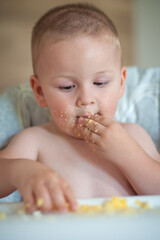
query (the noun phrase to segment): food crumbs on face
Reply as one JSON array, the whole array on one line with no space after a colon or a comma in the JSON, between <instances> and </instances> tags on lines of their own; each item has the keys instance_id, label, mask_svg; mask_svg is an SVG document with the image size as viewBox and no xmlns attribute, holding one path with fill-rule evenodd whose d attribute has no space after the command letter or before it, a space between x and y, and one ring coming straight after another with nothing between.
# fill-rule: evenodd
<instances>
[{"instance_id":1,"label":"food crumbs on face","mask_svg":"<svg viewBox=\"0 0 160 240\"><path fill-rule=\"evenodd\" d=\"M41 208L44 202L45 201L41 198L37 198L36 204L38 208Z\"/></svg>"},{"instance_id":2,"label":"food crumbs on face","mask_svg":"<svg viewBox=\"0 0 160 240\"><path fill-rule=\"evenodd\" d=\"M72 122L72 127L74 127L76 125L75 118Z\"/></svg>"},{"instance_id":3,"label":"food crumbs on face","mask_svg":"<svg viewBox=\"0 0 160 240\"><path fill-rule=\"evenodd\" d=\"M95 127L98 123L96 122L94 122Z\"/></svg>"},{"instance_id":4,"label":"food crumbs on face","mask_svg":"<svg viewBox=\"0 0 160 240\"><path fill-rule=\"evenodd\" d=\"M95 114L91 111L87 112L90 113L92 115L93 115Z\"/></svg>"},{"instance_id":5,"label":"food crumbs on face","mask_svg":"<svg viewBox=\"0 0 160 240\"><path fill-rule=\"evenodd\" d=\"M5 220L7 217L5 212L0 212L0 220Z\"/></svg>"},{"instance_id":6,"label":"food crumbs on face","mask_svg":"<svg viewBox=\"0 0 160 240\"><path fill-rule=\"evenodd\" d=\"M93 121L94 120L90 119L88 121L89 125L91 123L93 123Z\"/></svg>"}]
</instances>

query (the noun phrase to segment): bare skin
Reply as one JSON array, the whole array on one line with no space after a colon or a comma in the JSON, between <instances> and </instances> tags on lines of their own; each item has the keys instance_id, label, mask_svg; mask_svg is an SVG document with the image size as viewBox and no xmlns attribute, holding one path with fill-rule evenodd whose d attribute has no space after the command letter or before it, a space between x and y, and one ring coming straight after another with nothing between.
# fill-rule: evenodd
<instances>
[{"instance_id":1,"label":"bare skin","mask_svg":"<svg viewBox=\"0 0 160 240\"><path fill-rule=\"evenodd\" d=\"M4 197L18 188L25 203L29 203L28 211L32 212L38 208L36 202L38 198L42 198L44 201L41 207L41 211L51 211L55 205L62 212L67 211L67 203L73 211L77 208L76 199L79 198L108 197L113 195L124 196L139 194L160 194L160 157L151 139L145 131L139 126L127 123L123 124L118 123L113 120L119 100L124 94L126 75L126 68L121 65L121 52L118 46L104 35L96 37L80 36L78 35L56 43L51 39L42 41L41 51L35 67L36 74L31 76L30 80L36 99L40 106L49 108L54 121L41 126L27 129L15 136L7 148L0 153L0 197Z\"/></svg>"},{"instance_id":2,"label":"bare skin","mask_svg":"<svg viewBox=\"0 0 160 240\"><path fill-rule=\"evenodd\" d=\"M123 132L124 136L115 133L114 144L114 148L110 145L108 149L96 144L86 133L86 140L73 138L54 128L52 122L39 127L35 127L27 129L17 135L11 142L8 148L0 153L0 158L14 158L11 167L15 165L15 170L14 174L10 172L10 168L4 171L1 169L1 175L10 176L10 181L12 182L12 186L7 185L7 181L3 184L5 196L7 188L9 193L18 188L25 202L30 204L29 211L31 212L37 209L36 202L36 198L44 198L44 203L42 207L42 211L47 211L52 210L54 204L62 212L67 211L66 204L70 205L72 210L76 210L76 198L87 198L106 197L118 195L119 196L126 196L138 194L160 194L159 187L160 177L154 179L151 169L148 164L147 177L141 174L144 170L144 166L139 164L139 169L133 167L136 163L131 166L132 157L125 159L123 148L128 149L134 147L136 152L133 161L137 160L135 157L141 154L144 159L145 153L134 140L136 137L133 132L142 131L138 137L143 148L148 147L147 151L154 160L147 155L152 162L153 166L158 167L158 172L160 167L159 162L159 156L150 138L143 129L136 125L132 124L120 124L115 122L110 124ZM122 155L114 156L112 152L116 152L119 147ZM119 137L123 138L123 144L115 144L116 139L120 140ZM36 161L43 164L37 165L28 159ZM145 165L147 168L148 159L146 159ZM25 171L20 170L22 164ZM88 131L85 127L82 131ZM85 123L89 120L83 119ZM112 144L110 140L107 144ZM128 133L132 134L132 138ZM108 150L112 147L112 151ZM153 183L158 179L157 183ZM97 124L95 129L98 129ZM128 142L126 146L126 141Z\"/></svg>"}]
</instances>

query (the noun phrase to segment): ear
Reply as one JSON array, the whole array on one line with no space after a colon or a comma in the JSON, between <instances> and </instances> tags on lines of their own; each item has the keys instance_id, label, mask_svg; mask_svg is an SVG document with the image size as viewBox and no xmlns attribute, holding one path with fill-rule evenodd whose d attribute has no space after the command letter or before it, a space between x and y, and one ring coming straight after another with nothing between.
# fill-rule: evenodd
<instances>
[{"instance_id":1,"label":"ear","mask_svg":"<svg viewBox=\"0 0 160 240\"><path fill-rule=\"evenodd\" d=\"M119 98L122 98L124 94L125 88L126 78L127 74L127 70L125 66L122 66L121 71L121 80L120 91Z\"/></svg>"},{"instance_id":2,"label":"ear","mask_svg":"<svg viewBox=\"0 0 160 240\"><path fill-rule=\"evenodd\" d=\"M39 80L35 75L32 75L30 78L30 84L35 96L36 100L41 107L47 107L47 105L43 92L40 81Z\"/></svg>"}]
</instances>

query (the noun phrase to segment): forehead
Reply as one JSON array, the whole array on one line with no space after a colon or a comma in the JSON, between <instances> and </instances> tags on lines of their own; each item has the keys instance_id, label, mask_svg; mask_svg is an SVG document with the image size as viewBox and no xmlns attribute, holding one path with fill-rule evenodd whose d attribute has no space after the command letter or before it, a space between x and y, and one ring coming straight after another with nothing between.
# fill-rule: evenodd
<instances>
[{"instance_id":1,"label":"forehead","mask_svg":"<svg viewBox=\"0 0 160 240\"><path fill-rule=\"evenodd\" d=\"M82 36L84 35L77 36L77 35L73 37L68 37L66 40L62 39L59 41L55 41L55 39L51 36L43 40L40 47L36 64L43 63L45 64L45 61L52 61L56 60L56 63L67 64L72 63L73 67L77 63L78 65L78 62L83 62L88 65L88 60L93 65L99 61L99 64L102 64L104 60L105 61L109 63L116 62L120 62L121 56L121 51L119 47L115 42L113 39L108 38L108 36L104 35L95 37L89 36Z\"/></svg>"},{"instance_id":2,"label":"forehead","mask_svg":"<svg viewBox=\"0 0 160 240\"><path fill-rule=\"evenodd\" d=\"M88 35L84 33L77 33L70 35L59 34L54 35L56 34L50 32L46 32L40 40L35 45L32 50L35 54L37 51L37 54L43 50L47 47L51 45L52 45L63 42L68 42L68 43L76 40L80 42L85 39L88 40L90 40L90 44L92 44L94 42L98 42L101 44L102 42L108 44L109 44L120 50L121 48L120 43L118 38L106 32L103 32L96 35Z\"/></svg>"}]
</instances>

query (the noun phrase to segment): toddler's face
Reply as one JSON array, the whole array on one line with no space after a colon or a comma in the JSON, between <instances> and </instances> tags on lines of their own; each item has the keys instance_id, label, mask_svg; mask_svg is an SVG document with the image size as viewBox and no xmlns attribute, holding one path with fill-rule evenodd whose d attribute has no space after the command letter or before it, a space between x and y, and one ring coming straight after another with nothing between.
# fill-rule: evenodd
<instances>
[{"instance_id":1,"label":"toddler's face","mask_svg":"<svg viewBox=\"0 0 160 240\"><path fill-rule=\"evenodd\" d=\"M81 36L54 43L49 42L44 45L37 64L37 76L43 92L45 102L45 106L49 107L54 120L61 130L62 130L68 134L79 137L77 132L75 130L75 126L78 121L79 117L87 117L91 115L99 115L105 117L110 120L114 117L116 111L119 98L123 96L124 86L126 70L123 66L121 69L121 61L120 50L114 44L109 42L102 36L97 38Z\"/></svg>"}]
</instances>

